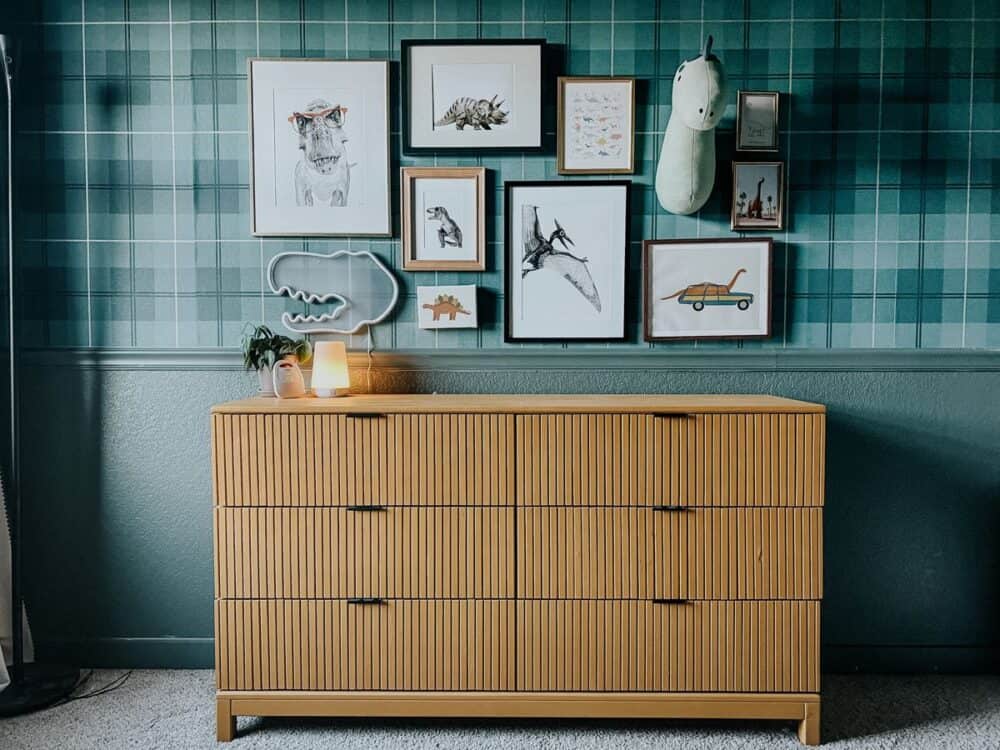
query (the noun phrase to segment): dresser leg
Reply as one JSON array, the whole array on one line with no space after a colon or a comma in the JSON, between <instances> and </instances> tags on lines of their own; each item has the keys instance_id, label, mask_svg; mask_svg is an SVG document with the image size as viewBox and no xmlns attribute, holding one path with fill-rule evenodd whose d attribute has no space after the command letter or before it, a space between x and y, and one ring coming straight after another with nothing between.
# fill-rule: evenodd
<instances>
[{"instance_id":1,"label":"dresser leg","mask_svg":"<svg viewBox=\"0 0 1000 750\"><path fill-rule=\"evenodd\" d=\"M228 742L233 740L236 734L236 717L231 712L231 700L219 698L217 701L217 740L220 742Z\"/></svg>"},{"instance_id":2,"label":"dresser leg","mask_svg":"<svg viewBox=\"0 0 1000 750\"><path fill-rule=\"evenodd\" d=\"M798 738L802 744L812 746L820 744L820 703L804 703L804 717L799 721L798 730Z\"/></svg>"}]
</instances>

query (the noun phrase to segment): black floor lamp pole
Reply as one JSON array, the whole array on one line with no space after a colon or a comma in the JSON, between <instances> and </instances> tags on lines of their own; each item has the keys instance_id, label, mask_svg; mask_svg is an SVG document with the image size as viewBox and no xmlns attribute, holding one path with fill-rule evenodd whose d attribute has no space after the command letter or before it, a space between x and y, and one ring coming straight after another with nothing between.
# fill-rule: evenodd
<instances>
[{"instance_id":1,"label":"black floor lamp pole","mask_svg":"<svg viewBox=\"0 0 1000 750\"><path fill-rule=\"evenodd\" d=\"M49 706L70 693L77 682L79 670L62 666L25 663L24 644L22 575L22 510L20 478L19 435L19 403L16 364L15 226L14 173L14 90L17 55L12 37L0 33L0 60L6 91L7 177L8 321L10 461L8 481L4 482L11 544L11 594L12 648L11 683L0 694L0 716L17 715Z\"/></svg>"}]
</instances>

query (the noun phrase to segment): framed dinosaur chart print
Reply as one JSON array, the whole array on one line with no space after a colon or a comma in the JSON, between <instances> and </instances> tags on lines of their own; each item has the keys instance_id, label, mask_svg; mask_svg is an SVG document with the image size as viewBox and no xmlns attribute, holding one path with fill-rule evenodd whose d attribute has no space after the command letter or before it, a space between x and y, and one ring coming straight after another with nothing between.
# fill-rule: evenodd
<instances>
[{"instance_id":1,"label":"framed dinosaur chart print","mask_svg":"<svg viewBox=\"0 0 1000 750\"><path fill-rule=\"evenodd\" d=\"M542 76L544 39L494 39L488 40L434 39L428 40L403 40L401 49L403 146L407 152L457 152L473 150L540 150L542 146Z\"/></svg>"},{"instance_id":2,"label":"framed dinosaur chart print","mask_svg":"<svg viewBox=\"0 0 1000 750\"><path fill-rule=\"evenodd\" d=\"M644 336L647 341L726 338L767 338L771 332L771 284L772 238L728 240L709 239L673 240L646 240L643 244Z\"/></svg>"},{"instance_id":3,"label":"framed dinosaur chart print","mask_svg":"<svg viewBox=\"0 0 1000 750\"><path fill-rule=\"evenodd\" d=\"M733 162L733 182L731 216L731 228L735 230L782 229L784 225L784 162Z\"/></svg>"},{"instance_id":4,"label":"framed dinosaur chart print","mask_svg":"<svg viewBox=\"0 0 1000 750\"><path fill-rule=\"evenodd\" d=\"M457 286L417 286L417 316L419 328L426 329L473 328L478 327L477 314L477 285L459 285Z\"/></svg>"},{"instance_id":5,"label":"framed dinosaur chart print","mask_svg":"<svg viewBox=\"0 0 1000 750\"><path fill-rule=\"evenodd\" d=\"M486 169L481 167L403 167L401 171L401 211L403 268L410 271L481 271L485 269L486 238L485 219Z\"/></svg>"},{"instance_id":6,"label":"framed dinosaur chart print","mask_svg":"<svg viewBox=\"0 0 1000 750\"><path fill-rule=\"evenodd\" d=\"M629 181L581 181L573 182L505 182L505 340L509 342L544 341L623 341L625 337L625 281L629 228Z\"/></svg>"},{"instance_id":7,"label":"framed dinosaur chart print","mask_svg":"<svg viewBox=\"0 0 1000 750\"><path fill-rule=\"evenodd\" d=\"M635 172L635 79L616 77L558 77L557 168L560 174L622 174Z\"/></svg>"},{"instance_id":8,"label":"framed dinosaur chart print","mask_svg":"<svg viewBox=\"0 0 1000 750\"><path fill-rule=\"evenodd\" d=\"M250 58L248 62L251 168L252 233L257 236L390 236L388 62L379 60L345 61L306 59Z\"/></svg>"}]
</instances>

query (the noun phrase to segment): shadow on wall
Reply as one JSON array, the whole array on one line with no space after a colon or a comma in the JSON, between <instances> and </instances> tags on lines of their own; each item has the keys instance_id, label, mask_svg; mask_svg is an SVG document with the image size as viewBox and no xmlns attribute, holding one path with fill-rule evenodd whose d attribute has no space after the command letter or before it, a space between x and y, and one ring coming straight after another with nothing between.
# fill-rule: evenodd
<instances>
[{"instance_id":1,"label":"shadow on wall","mask_svg":"<svg viewBox=\"0 0 1000 750\"><path fill-rule=\"evenodd\" d=\"M1000 456L994 456L992 477L983 475L995 446L979 444L967 436L919 428L832 411L828 421L827 505L825 515L825 596L823 616L823 642L833 652L825 667L847 672L856 668L850 651L877 643L879 647L996 647L1000 630L1000 546L995 543L1000 526L1000 491L996 469ZM934 671L934 651L926 648L926 661L914 665L915 670ZM838 646L851 647L838 655Z\"/></svg>"}]
</instances>

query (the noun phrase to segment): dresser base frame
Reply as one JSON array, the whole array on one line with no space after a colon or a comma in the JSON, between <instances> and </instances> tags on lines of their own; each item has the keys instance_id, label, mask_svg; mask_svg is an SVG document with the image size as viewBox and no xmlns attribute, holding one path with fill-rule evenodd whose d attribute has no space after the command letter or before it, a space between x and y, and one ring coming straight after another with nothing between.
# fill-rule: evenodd
<instances>
[{"instance_id":1,"label":"dresser base frame","mask_svg":"<svg viewBox=\"0 0 1000 750\"><path fill-rule=\"evenodd\" d=\"M527 718L746 719L793 720L798 722L798 737L804 745L820 744L820 695L811 693L631 693L403 692L219 691L217 695L217 736L219 741L231 741L236 735L236 716L330 717Z\"/></svg>"}]
</instances>

